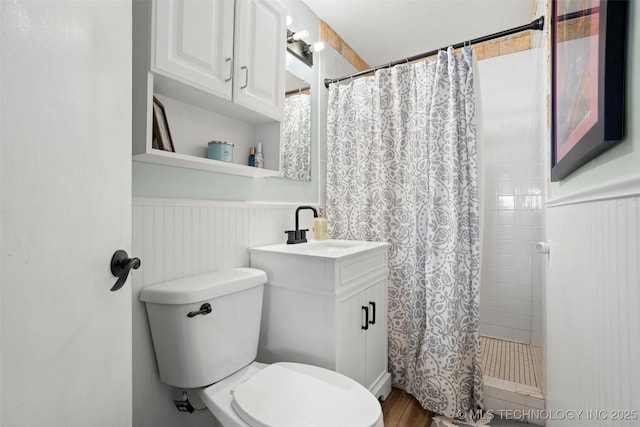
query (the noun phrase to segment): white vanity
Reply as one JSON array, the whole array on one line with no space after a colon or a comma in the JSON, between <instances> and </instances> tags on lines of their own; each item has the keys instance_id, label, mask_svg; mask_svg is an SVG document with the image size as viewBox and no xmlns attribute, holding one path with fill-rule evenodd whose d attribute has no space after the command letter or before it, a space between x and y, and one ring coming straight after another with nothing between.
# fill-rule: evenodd
<instances>
[{"instance_id":1,"label":"white vanity","mask_svg":"<svg viewBox=\"0 0 640 427\"><path fill-rule=\"evenodd\" d=\"M366 387L377 397L386 398L391 390L391 381L387 366L387 282L388 278L387 243L335 240L326 240L291 245L281 244L250 248L251 266L266 271L268 279L264 296L262 326L257 360L265 362L288 361L312 364L334 370L352 378Z\"/></svg>"}]
</instances>

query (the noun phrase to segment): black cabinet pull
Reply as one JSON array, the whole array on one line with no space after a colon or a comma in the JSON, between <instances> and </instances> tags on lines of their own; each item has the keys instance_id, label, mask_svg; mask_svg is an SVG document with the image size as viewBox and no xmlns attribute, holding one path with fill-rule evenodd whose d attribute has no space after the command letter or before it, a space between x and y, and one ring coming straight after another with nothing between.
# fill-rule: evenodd
<instances>
[{"instance_id":1,"label":"black cabinet pull","mask_svg":"<svg viewBox=\"0 0 640 427\"><path fill-rule=\"evenodd\" d=\"M376 303L371 301L370 300L369 304L372 308L372 320L369 321L370 324L373 325L376 323Z\"/></svg>"},{"instance_id":2,"label":"black cabinet pull","mask_svg":"<svg viewBox=\"0 0 640 427\"><path fill-rule=\"evenodd\" d=\"M361 326L361 329L364 330L368 330L369 326L368 317L369 319L369 307L367 306L362 306L362 310L364 311L364 325Z\"/></svg>"}]
</instances>

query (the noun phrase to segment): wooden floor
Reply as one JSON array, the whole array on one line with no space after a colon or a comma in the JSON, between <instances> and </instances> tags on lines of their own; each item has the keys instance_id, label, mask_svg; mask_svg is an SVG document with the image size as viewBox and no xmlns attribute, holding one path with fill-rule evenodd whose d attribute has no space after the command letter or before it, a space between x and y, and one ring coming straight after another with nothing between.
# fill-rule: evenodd
<instances>
[{"instance_id":1,"label":"wooden floor","mask_svg":"<svg viewBox=\"0 0 640 427\"><path fill-rule=\"evenodd\" d=\"M404 391L396 388L393 388L391 393L382 404L385 427L430 427L433 414L429 411L423 409L416 399L412 396Z\"/></svg>"}]
</instances>

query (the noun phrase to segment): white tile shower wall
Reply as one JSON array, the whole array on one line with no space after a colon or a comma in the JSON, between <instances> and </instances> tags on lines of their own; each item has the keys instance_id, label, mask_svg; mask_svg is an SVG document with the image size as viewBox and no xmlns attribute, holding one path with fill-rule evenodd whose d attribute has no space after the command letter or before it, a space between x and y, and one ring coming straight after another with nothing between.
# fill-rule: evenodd
<instances>
[{"instance_id":1,"label":"white tile shower wall","mask_svg":"<svg viewBox=\"0 0 640 427\"><path fill-rule=\"evenodd\" d=\"M321 206L326 206L326 177L327 155L327 125L328 90L324 85L324 79L341 77L357 71L355 67L346 60L341 54L328 44L327 40L323 40L325 44L326 48L320 52L318 66L320 102L320 123L321 123L319 135L320 159L320 188L322 189L320 193L320 202Z\"/></svg>"},{"instance_id":2,"label":"white tile shower wall","mask_svg":"<svg viewBox=\"0 0 640 427\"><path fill-rule=\"evenodd\" d=\"M483 132L481 151L483 182L481 188L483 223L483 240L480 315L480 331L482 335L528 343L543 345L542 328L542 264L539 256L534 250L534 244L542 238L543 187L541 141L539 126L542 116L539 109L541 88L540 48L483 60L478 63L482 108Z\"/></svg>"},{"instance_id":3,"label":"white tile shower wall","mask_svg":"<svg viewBox=\"0 0 640 427\"><path fill-rule=\"evenodd\" d=\"M286 241L284 230L295 228L295 205L154 199L133 199L133 254L141 258L143 266L132 275L133 314L133 367L134 425L141 427L172 427L178 425L189 427L213 426L214 418L207 412L191 415L178 412L170 401L179 397L178 391L161 383L159 378L144 304L139 301L138 296L141 289L154 283L224 269L249 266L248 247ZM311 213L302 211L300 215L301 228L311 228L313 223Z\"/></svg>"}]
</instances>

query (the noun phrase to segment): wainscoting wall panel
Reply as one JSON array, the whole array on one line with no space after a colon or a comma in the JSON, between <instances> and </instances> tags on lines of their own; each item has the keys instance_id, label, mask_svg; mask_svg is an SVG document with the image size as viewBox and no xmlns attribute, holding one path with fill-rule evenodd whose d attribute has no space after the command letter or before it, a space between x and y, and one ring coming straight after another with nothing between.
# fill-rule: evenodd
<instances>
[{"instance_id":1,"label":"wainscoting wall panel","mask_svg":"<svg viewBox=\"0 0 640 427\"><path fill-rule=\"evenodd\" d=\"M640 416L640 371L637 366L640 352L640 198L636 196L564 205L552 205L547 208L547 235L551 248L548 267L547 303L547 409L553 411L584 410L581 419L572 420L548 420L547 425L612 425L638 425Z\"/></svg>"},{"instance_id":2,"label":"wainscoting wall panel","mask_svg":"<svg viewBox=\"0 0 640 427\"><path fill-rule=\"evenodd\" d=\"M149 200L142 202L136 201L133 206L134 248L138 256L148 261L140 272L143 286L162 281L230 268L249 265L248 247L286 241L284 231L295 227L294 216L296 206L284 205L241 204L218 202L177 202L173 204ZM305 219L309 212L302 211L301 220Z\"/></svg>"}]
</instances>

